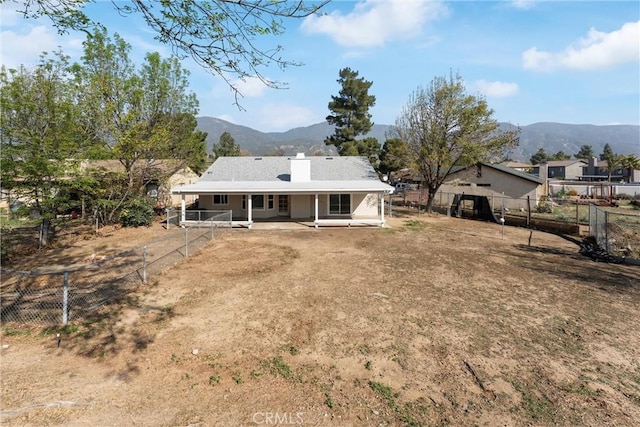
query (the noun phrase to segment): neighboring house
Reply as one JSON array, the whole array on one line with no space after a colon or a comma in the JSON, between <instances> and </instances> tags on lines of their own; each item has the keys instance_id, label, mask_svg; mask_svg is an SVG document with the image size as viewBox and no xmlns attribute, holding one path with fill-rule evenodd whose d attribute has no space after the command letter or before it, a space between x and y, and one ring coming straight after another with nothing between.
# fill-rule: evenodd
<instances>
[{"instance_id":1,"label":"neighboring house","mask_svg":"<svg viewBox=\"0 0 640 427\"><path fill-rule=\"evenodd\" d=\"M341 157L306 157L301 153L294 157L220 157L208 168L195 184L172 188L172 193L183 197L198 196L198 208L208 210L230 210L235 224L251 227L254 220L265 219L283 219L312 220L315 225L336 225L369 224L384 226L384 195L392 193L393 188L379 179L374 169L366 158L349 156ZM182 202L181 222L185 222L185 202Z\"/></svg>"},{"instance_id":2,"label":"neighboring house","mask_svg":"<svg viewBox=\"0 0 640 427\"><path fill-rule=\"evenodd\" d=\"M419 187L422 183L422 179L421 175L410 168L404 168L400 170L392 172L390 175L389 180L391 184L406 183L414 185Z\"/></svg>"},{"instance_id":3,"label":"neighboring house","mask_svg":"<svg viewBox=\"0 0 640 427\"><path fill-rule=\"evenodd\" d=\"M530 173L533 169L533 165L530 163L526 162L506 161L508 162L504 162L500 163L501 165L509 167L518 171L523 172Z\"/></svg>"},{"instance_id":4,"label":"neighboring house","mask_svg":"<svg viewBox=\"0 0 640 427\"><path fill-rule=\"evenodd\" d=\"M491 201L493 210L503 207L511 209L527 209L527 197L529 197L532 206L536 205L541 196L546 195L545 180L533 175L516 170L500 164L480 163L475 165L460 168L451 173L439 190L436 198L448 197L452 203L452 194L460 194L486 196Z\"/></svg>"},{"instance_id":5,"label":"neighboring house","mask_svg":"<svg viewBox=\"0 0 640 427\"><path fill-rule=\"evenodd\" d=\"M553 160L547 161L548 174L546 178L558 180L562 179L567 180L575 180L582 176L583 172L583 167L587 165L584 161L576 159L572 160L559 160L555 161ZM540 172L540 165L533 165L532 174L540 177L539 170Z\"/></svg>"},{"instance_id":6,"label":"neighboring house","mask_svg":"<svg viewBox=\"0 0 640 427\"><path fill-rule=\"evenodd\" d=\"M144 186L144 190L147 195L158 201L158 204L164 207L173 207L180 206L182 202L182 197L171 193L171 188L195 183L199 179L198 175L194 172L189 167L184 165L182 161L174 159L158 159L156 160L141 160L134 164L134 174L139 184ZM82 162L81 168L85 170L94 169L112 172L125 173L124 166L117 160L87 160ZM193 204L197 200L197 196L190 196L185 199L186 204Z\"/></svg>"},{"instance_id":7,"label":"neighboring house","mask_svg":"<svg viewBox=\"0 0 640 427\"><path fill-rule=\"evenodd\" d=\"M590 158L588 163L583 166L581 175L578 179L591 182L598 181L607 181L609 176L609 172L607 168L607 160L600 160L596 157ZM618 182L623 181L627 183L640 182L640 170L635 169L631 170L619 168L620 169L613 170L611 174L611 181L615 181Z\"/></svg>"}]
</instances>

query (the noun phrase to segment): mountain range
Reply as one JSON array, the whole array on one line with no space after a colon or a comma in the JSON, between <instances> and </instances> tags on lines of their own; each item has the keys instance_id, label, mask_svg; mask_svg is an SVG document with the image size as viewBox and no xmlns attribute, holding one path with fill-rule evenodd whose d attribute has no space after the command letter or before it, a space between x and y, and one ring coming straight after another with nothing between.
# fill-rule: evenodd
<instances>
[{"instance_id":1,"label":"mountain range","mask_svg":"<svg viewBox=\"0 0 640 427\"><path fill-rule=\"evenodd\" d=\"M609 144L615 153L640 155L640 125L609 125L567 124L548 122L542 122L520 127L520 145L510 153L510 158L517 161L528 161L531 156L542 147L548 154L554 154L560 151L570 155L577 153L582 145L590 145L597 156L601 153L605 144ZM296 128L283 132L262 132L245 126L237 125L224 120L212 117L197 117L198 129L207 133L207 152L211 154L213 145L219 142L221 134L227 131L242 149L253 155L266 155L270 154L293 155L301 151L309 155L319 152L328 155L336 154L335 147L324 145L324 139L334 133L334 126L326 122ZM391 126L375 124L366 137L375 137L382 145ZM513 128L510 124L500 123L502 129Z\"/></svg>"}]
</instances>

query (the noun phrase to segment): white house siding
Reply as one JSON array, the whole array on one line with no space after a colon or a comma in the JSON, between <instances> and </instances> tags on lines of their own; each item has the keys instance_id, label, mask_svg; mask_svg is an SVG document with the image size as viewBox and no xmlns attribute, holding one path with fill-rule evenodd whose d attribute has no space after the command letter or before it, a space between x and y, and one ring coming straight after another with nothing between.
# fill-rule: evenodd
<instances>
[{"instance_id":1,"label":"white house siding","mask_svg":"<svg viewBox=\"0 0 640 427\"><path fill-rule=\"evenodd\" d=\"M246 215L246 212L243 214L241 210L241 196L237 195L228 195L228 204L213 204L214 196L209 194L205 195L201 195L199 199L198 208L206 210L216 210L227 211L231 210L235 220L243 215Z\"/></svg>"},{"instance_id":2,"label":"white house siding","mask_svg":"<svg viewBox=\"0 0 640 427\"><path fill-rule=\"evenodd\" d=\"M378 200L379 196L376 194L352 194L351 200L352 206L352 216L361 216L365 217L376 216L379 214L378 207Z\"/></svg>"},{"instance_id":3,"label":"white house siding","mask_svg":"<svg viewBox=\"0 0 640 427\"><path fill-rule=\"evenodd\" d=\"M324 217L328 215L329 209L329 195L326 195L322 194L324 195L319 195L318 200L318 214L320 217Z\"/></svg>"},{"instance_id":4,"label":"white house siding","mask_svg":"<svg viewBox=\"0 0 640 427\"><path fill-rule=\"evenodd\" d=\"M228 195L228 204L214 204L214 195L201 195L199 201L199 208L207 210L232 210L234 219L243 219L247 217L247 210L242 208L242 195ZM352 216L367 217L375 216L379 215L378 198L378 194L351 194L351 208ZM294 219L306 219L314 217L315 213L315 195L303 194L305 195L294 195L289 195L289 203L290 217ZM264 194L265 205L264 209L253 208L252 219L259 219L278 217L278 195L274 195L274 209L268 209L268 194ZM319 217L324 218L330 217L329 212L329 194L319 194L318 199L318 213Z\"/></svg>"},{"instance_id":5,"label":"white house siding","mask_svg":"<svg viewBox=\"0 0 640 427\"><path fill-rule=\"evenodd\" d=\"M540 195L539 190L540 186L535 182L514 176L489 167L483 166L481 169L481 175L479 178L475 168L469 168L453 174L449 177L445 183L440 187L439 192L443 193L442 200L448 198L446 193L459 194L463 193L474 195L487 196L492 204L494 209L502 206L504 192L504 206L510 209L527 209L527 196L529 196L532 205L536 204ZM436 201L440 200L440 194L436 194ZM477 185L484 184L489 186Z\"/></svg>"},{"instance_id":6,"label":"white house siding","mask_svg":"<svg viewBox=\"0 0 640 427\"><path fill-rule=\"evenodd\" d=\"M291 195L290 200L290 214L291 218L308 218L312 217L313 213L311 206L311 202L316 203L311 200L311 196L307 195Z\"/></svg>"}]
</instances>

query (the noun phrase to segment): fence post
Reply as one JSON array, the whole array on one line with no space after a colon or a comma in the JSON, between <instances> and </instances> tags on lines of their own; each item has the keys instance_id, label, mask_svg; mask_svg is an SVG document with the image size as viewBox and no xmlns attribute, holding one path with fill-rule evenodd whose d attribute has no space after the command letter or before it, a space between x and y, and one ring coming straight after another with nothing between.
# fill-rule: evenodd
<instances>
[{"instance_id":1,"label":"fence post","mask_svg":"<svg viewBox=\"0 0 640 427\"><path fill-rule=\"evenodd\" d=\"M527 217L526 222L527 228L530 228L531 226L531 208L530 197L531 196L527 195Z\"/></svg>"},{"instance_id":2,"label":"fence post","mask_svg":"<svg viewBox=\"0 0 640 427\"><path fill-rule=\"evenodd\" d=\"M576 208L576 224L579 228L579 205L578 200L575 200ZM580 233L579 231L578 229L578 233Z\"/></svg>"},{"instance_id":3,"label":"fence post","mask_svg":"<svg viewBox=\"0 0 640 427\"><path fill-rule=\"evenodd\" d=\"M143 283L146 283L147 281L147 245L144 245L143 248L143 275L142 280L143 278Z\"/></svg>"},{"instance_id":4,"label":"fence post","mask_svg":"<svg viewBox=\"0 0 640 427\"><path fill-rule=\"evenodd\" d=\"M609 245L608 230L609 230L608 223L608 216L609 212L608 211L604 211L604 215L605 221L604 219L605 235L605 249L608 254L610 251Z\"/></svg>"},{"instance_id":5,"label":"fence post","mask_svg":"<svg viewBox=\"0 0 640 427\"><path fill-rule=\"evenodd\" d=\"M185 227L185 257L188 257L188 227Z\"/></svg>"},{"instance_id":6,"label":"fence post","mask_svg":"<svg viewBox=\"0 0 640 427\"><path fill-rule=\"evenodd\" d=\"M69 272L65 271L64 273L63 280L63 297L62 318L62 322L65 327L68 323L68 286Z\"/></svg>"}]
</instances>

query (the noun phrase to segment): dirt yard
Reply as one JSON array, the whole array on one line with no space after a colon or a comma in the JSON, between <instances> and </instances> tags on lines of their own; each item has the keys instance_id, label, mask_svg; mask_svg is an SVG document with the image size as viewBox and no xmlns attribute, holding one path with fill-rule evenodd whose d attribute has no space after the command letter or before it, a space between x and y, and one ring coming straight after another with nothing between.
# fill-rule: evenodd
<instances>
[{"instance_id":1,"label":"dirt yard","mask_svg":"<svg viewBox=\"0 0 640 427\"><path fill-rule=\"evenodd\" d=\"M235 230L223 232L205 248L149 282L121 303L111 305L92 318L62 330L2 324L1 372L2 382L1 422L6 425L133 425L178 426L288 425L383 426L408 425L503 426L544 425L633 426L640 420L640 267L598 263L578 254L578 246L557 236L534 231L529 245L529 230L506 227L503 240L499 225L435 216L405 216L390 219L388 228L335 228L295 230ZM21 258L21 266L76 261L91 253L116 251L153 237L154 229L110 231L101 237L71 239L63 250ZM55 339L58 331L63 333L59 348Z\"/></svg>"}]
</instances>

